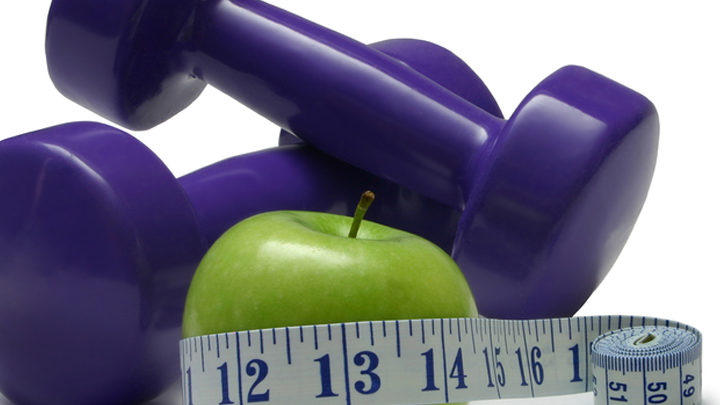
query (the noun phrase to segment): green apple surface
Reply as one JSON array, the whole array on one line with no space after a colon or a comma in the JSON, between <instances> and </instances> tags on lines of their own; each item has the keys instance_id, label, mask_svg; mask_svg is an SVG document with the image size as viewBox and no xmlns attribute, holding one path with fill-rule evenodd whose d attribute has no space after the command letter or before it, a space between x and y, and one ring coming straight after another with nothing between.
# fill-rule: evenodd
<instances>
[{"instance_id":1,"label":"green apple surface","mask_svg":"<svg viewBox=\"0 0 720 405\"><path fill-rule=\"evenodd\" d=\"M237 224L216 241L199 265L188 294L183 321L183 337L188 337L227 332L279 327L363 321L478 316L475 302L466 280L457 265L441 248L418 236L368 221L363 221L356 238L347 237L353 218L323 213L292 211L277 211L256 215Z\"/></svg>"},{"instance_id":2,"label":"green apple surface","mask_svg":"<svg viewBox=\"0 0 720 405\"><path fill-rule=\"evenodd\" d=\"M224 234L210 249L200 264L190 287L183 322L183 337L225 332L291 326L361 321L478 316L473 296L461 271L448 255L429 241L411 234L368 221L364 221L356 239L346 236L353 219L345 216L311 212L283 211L260 214L242 221Z\"/></svg>"}]
</instances>

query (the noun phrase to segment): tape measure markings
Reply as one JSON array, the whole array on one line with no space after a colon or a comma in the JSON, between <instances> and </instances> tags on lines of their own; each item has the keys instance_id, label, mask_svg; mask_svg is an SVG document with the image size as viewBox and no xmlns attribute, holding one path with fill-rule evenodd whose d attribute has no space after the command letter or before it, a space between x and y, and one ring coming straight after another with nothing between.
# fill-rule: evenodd
<instances>
[{"instance_id":1,"label":"tape measure markings","mask_svg":"<svg viewBox=\"0 0 720 405\"><path fill-rule=\"evenodd\" d=\"M524 321L471 318L364 322L283 328L229 333L186 339L181 342L184 405L244 404L250 402L309 404L375 404L459 402L483 399L531 397L568 394L595 391L596 399L607 405L630 398L643 398L644 403L662 403L679 396L679 403L699 403L701 358L700 333L683 324L652 318L598 316ZM602 335L608 339L630 344L630 350L619 359L592 351L592 342ZM665 353L679 348L671 341L681 339L683 353ZM678 371L678 377L671 383L666 375ZM628 357L639 353L650 358L642 360ZM626 382L629 375L642 377L639 381ZM624 330L636 326L641 329Z\"/></svg>"}]
</instances>

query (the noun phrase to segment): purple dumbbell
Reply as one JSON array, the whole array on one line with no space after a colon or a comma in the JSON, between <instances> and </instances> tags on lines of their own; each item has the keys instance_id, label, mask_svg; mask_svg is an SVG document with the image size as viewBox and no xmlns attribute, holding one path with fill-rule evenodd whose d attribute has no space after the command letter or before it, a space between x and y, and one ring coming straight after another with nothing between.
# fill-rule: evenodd
<instances>
[{"instance_id":1,"label":"purple dumbbell","mask_svg":"<svg viewBox=\"0 0 720 405\"><path fill-rule=\"evenodd\" d=\"M194 100L208 82L290 132L329 154L462 211L453 253L474 291L480 312L488 317L527 318L571 315L582 305L611 268L629 236L644 203L653 173L658 147L658 116L652 103L640 94L583 67L571 66L558 70L534 88L507 122L486 112L389 55L258 0L167 1L155 0L54 0L49 16L46 47L51 76L61 93L127 128L149 128L172 116Z\"/></svg>"},{"instance_id":2,"label":"purple dumbbell","mask_svg":"<svg viewBox=\"0 0 720 405\"><path fill-rule=\"evenodd\" d=\"M371 188L379 196L366 218L425 236L449 252L460 215L456 210L346 164L305 145L287 145L228 159L177 179L151 151L125 132L95 123L72 123L0 141L0 292L0 391L17 404L66 404L79 405L140 403L157 395L178 378L177 344L185 294L196 265L208 246L233 224L255 213L280 209L301 209L352 215L360 193ZM498 110L496 102L478 77L450 52L428 42L394 39L377 45L483 108ZM432 60L415 59L421 54L434 54Z\"/></svg>"},{"instance_id":3,"label":"purple dumbbell","mask_svg":"<svg viewBox=\"0 0 720 405\"><path fill-rule=\"evenodd\" d=\"M0 213L0 391L17 404L126 404L151 399L178 377L177 349L184 299L194 270L210 243L236 222L256 213L277 209L299 209L351 215L360 194L366 189L377 190L379 198L367 218L429 236L449 250L459 215L448 207L373 176L304 145L288 145L226 160L176 180L161 161L132 136L99 123L76 123L50 128L0 142Z\"/></svg>"}]
</instances>

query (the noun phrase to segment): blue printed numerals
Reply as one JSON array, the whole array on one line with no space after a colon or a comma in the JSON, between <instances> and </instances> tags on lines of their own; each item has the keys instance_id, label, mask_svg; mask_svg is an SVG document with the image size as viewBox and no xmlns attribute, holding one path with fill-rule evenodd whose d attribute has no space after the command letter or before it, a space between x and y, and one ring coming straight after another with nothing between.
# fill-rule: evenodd
<instances>
[{"instance_id":1,"label":"blue printed numerals","mask_svg":"<svg viewBox=\"0 0 720 405\"><path fill-rule=\"evenodd\" d=\"M262 393L256 393L258 386L268 375L268 366L264 361L256 359L249 362L246 367L246 372L248 376L253 376L258 375L251 387L248 393L248 402L265 402L269 401L269 389Z\"/></svg>"},{"instance_id":2,"label":"blue printed numerals","mask_svg":"<svg viewBox=\"0 0 720 405\"><path fill-rule=\"evenodd\" d=\"M381 377L375 372L380 364L379 355L370 351L363 351L358 353L353 357L352 362L357 367L362 378L354 382L353 387L359 393L365 395L373 394L379 391L381 387ZM253 359L247 363L244 369L245 374L253 380L247 395L246 403L269 402L271 390L262 384L271 373L268 364L260 359ZM333 370L331 366L330 355L327 354L314 360L319 366L319 393L316 398L336 397L340 395L332 387L332 374ZM231 398L229 383L230 378L238 378L230 376L227 363L223 364L217 368L218 405L231 405L236 404ZM185 391L186 405L195 405L193 401L193 369L190 367L185 370L186 378Z\"/></svg>"},{"instance_id":3,"label":"blue printed numerals","mask_svg":"<svg viewBox=\"0 0 720 405\"><path fill-rule=\"evenodd\" d=\"M322 390L320 394L315 397L317 398L335 397L340 396L334 392L332 387L330 358L329 354L327 354L313 361L319 363L320 371L321 386Z\"/></svg>"},{"instance_id":4,"label":"blue printed numerals","mask_svg":"<svg viewBox=\"0 0 720 405\"><path fill-rule=\"evenodd\" d=\"M378 375L374 372L379 364L379 359L377 355L370 351L362 351L355 356L353 361L356 366L365 366L367 358L367 367L363 369L360 373L370 379L369 388L365 381L359 380L353 385L358 393L366 395L375 393L380 389L381 381Z\"/></svg>"},{"instance_id":5,"label":"blue printed numerals","mask_svg":"<svg viewBox=\"0 0 720 405\"><path fill-rule=\"evenodd\" d=\"M532 382L537 386L542 385L545 378L544 369L540 359L543 356L540 347L534 346L530 351L528 356L519 348L515 351L516 363L510 365L511 370L515 370L515 372L510 372L511 376L515 375L519 376L519 386L524 387L529 385L528 377L532 378ZM487 387L493 388L496 387L494 381L501 387L505 387L507 381L505 368L499 359L501 352L500 348L495 348L494 355L486 347L483 351L487 373ZM572 381L582 381L579 376L579 359L575 363L574 377ZM577 351L576 348L570 348L574 355ZM516 368L511 368L516 365Z\"/></svg>"},{"instance_id":6,"label":"blue printed numerals","mask_svg":"<svg viewBox=\"0 0 720 405\"><path fill-rule=\"evenodd\" d=\"M375 372L379 365L379 358L376 353L369 351L362 351L354 356L353 362L356 366L361 367L360 374L366 377L367 381L361 380L356 381L353 386L358 393L365 395L374 394L381 388L381 379ZM314 360L319 364L321 393L315 398L334 397L339 396L332 388L330 356L327 354Z\"/></svg>"},{"instance_id":7,"label":"blue printed numerals","mask_svg":"<svg viewBox=\"0 0 720 405\"><path fill-rule=\"evenodd\" d=\"M268 374L268 366L265 361L258 359L254 359L247 363L245 369L245 373L249 376L255 378L247 395L247 403L262 402L269 402L270 394L269 388L263 392L259 386L264 381ZM219 405L231 405L235 403L230 397L228 369L227 363L223 363L221 366L217 367L218 377L220 383L219 387L218 398L220 398ZM186 370L187 381L186 379L186 389L187 405L195 405L193 401L192 382L192 366Z\"/></svg>"},{"instance_id":8,"label":"blue printed numerals","mask_svg":"<svg viewBox=\"0 0 720 405\"><path fill-rule=\"evenodd\" d=\"M456 355L448 377L452 379L456 380L456 389L463 389L468 388L465 382L467 375L465 374L463 361L462 350L463 349L459 348ZM426 373L426 384L422 391L438 391L439 389L436 384L435 377L435 361L434 350L432 349L420 354L425 357Z\"/></svg>"}]
</instances>

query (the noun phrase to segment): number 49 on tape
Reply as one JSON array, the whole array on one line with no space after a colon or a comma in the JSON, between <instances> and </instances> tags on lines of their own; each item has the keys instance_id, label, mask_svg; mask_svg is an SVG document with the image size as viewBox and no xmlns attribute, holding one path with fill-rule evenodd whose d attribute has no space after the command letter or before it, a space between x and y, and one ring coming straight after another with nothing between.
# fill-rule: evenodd
<instances>
[{"instance_id":1,"label":"number 49 on tape","mask_svg":"<svg viewBox=\"0 0 720 405\"><path fill-rule=\"evenodd\" d=\"M541 320L498 320L467 318L365 322L281 328L227 333L184 339L181 343L184 405L219 405L255 403L278 404L411 404L457 402L488 399L549 396L595 391L596 403L700 403L700 333L689 326L653 318L600 316ZM672 352L682 346L680 354Z\"/></svg>"}]
</instances>

